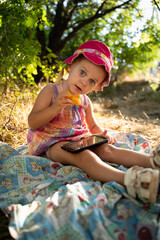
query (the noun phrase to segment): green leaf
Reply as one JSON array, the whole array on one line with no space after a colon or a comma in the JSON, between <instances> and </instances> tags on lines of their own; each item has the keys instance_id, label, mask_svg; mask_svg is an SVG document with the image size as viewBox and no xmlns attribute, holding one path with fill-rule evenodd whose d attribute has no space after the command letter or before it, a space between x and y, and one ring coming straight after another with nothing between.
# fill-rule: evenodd
<instances>
[{"instance_id":1,"label":"green leaf","mask_svg":"<svg viewBox=\"0 0 160 240\"><path fill-rule=\"evenodd\" d=\"M34 25L34 21L32 17L30 16L29 15L25 21L26 28L27 27L32 27Z\"/></svg>"}]
</instances>

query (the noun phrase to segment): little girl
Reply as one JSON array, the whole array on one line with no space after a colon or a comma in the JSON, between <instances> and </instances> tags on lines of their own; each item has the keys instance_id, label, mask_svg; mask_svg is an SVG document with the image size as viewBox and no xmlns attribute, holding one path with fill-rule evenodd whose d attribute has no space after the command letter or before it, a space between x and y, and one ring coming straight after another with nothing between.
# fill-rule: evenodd
<instances>
[{"instance_id":1,"label":"little girl","mask_svg":"<svg viewBox=\"0 0 160 240\"><path fill-rule=\"evenodd\" d=\"M107 131L98 125L93 115L93 111L92 104L87 94L95 90L101 91L103 87L108 85L110 80L110 73L113 62L113 57L108 47L101 42L92 40L81 45L70 58L64 61L65 65L64 67L68 73L68 79L64 81L59 81L45 86L37 97L35 104L28 118L29 128L27 140L28 142L29 153L33 155L40 155L45 153L50 160L59 162L63 164L67 164L74 165L82 169L91 177L95 180L105 182L114 181L125 186L128 192L134 198L137 196L146 203L155 203L159 184L160 156L160 146L149 156L131 150L113 147L114 142L112 138L107 135ZM73 154L62 149L61 146L69 141L75 141L93 134L100 135L104 137L109 138L109 142L81 152ZM125 172L111 166L106 162L121 164L127 167L131 167ZM70 92L73 96L80 95L80 104L75 106L66 91Z\"/></svg>"}]
</instances>

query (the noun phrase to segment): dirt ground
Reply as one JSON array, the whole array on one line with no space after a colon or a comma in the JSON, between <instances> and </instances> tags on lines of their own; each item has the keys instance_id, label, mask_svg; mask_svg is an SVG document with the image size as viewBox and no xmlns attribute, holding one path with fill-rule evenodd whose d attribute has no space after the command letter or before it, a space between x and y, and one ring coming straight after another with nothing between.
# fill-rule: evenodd
<instances>
[{"instance_id":1,"label":"dirt ground","mask_svg":"<svg viewBox=\"0 0 160 240\"><path fill-rule=\"evenodd\" d=\"M160 141L160 92L154 92L147 81L130 81L128 82L124 82L116 87L115 89L108 94L108 92L105 96L105 93L101 94L102 98L98 98L93 95L94 103L94 112L98 122L102 124L106 128L115 130L119 131L130 132L141 135L149 140L152 147L154 148Z\"/></svg>"}]
</instances>

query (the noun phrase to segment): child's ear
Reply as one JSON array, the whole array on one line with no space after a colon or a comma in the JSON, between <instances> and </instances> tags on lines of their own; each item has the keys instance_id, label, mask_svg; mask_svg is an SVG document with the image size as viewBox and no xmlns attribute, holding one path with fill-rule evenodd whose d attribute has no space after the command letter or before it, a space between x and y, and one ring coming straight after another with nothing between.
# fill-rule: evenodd
<instances>
[{"instance_id":1,"label":"child's ear","mask_svg":"<svg viewBox=\"0 0 160 240\"><path fill-rule=\"evenodd\" d=\"M97 91L103 91L103 82L99 83L101 84L98 84L94 90Z\"/></svg>"},{"instance_id":2,"label":"child's ear","mask_svg":"<svg viewBox=\"0 0 160 240\"><path fill-rule=\"evenodd\" d=\"M65 68L68 73L70 72L71 67L68 63L67 66Z\"/></svg>"}]
</instances>

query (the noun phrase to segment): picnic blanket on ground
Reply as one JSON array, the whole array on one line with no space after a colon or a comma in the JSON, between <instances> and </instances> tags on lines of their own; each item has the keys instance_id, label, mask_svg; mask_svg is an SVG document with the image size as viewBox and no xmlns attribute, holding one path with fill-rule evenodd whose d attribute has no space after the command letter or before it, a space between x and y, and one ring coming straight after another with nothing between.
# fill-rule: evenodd
<instances>
[{"instance_id":1,"label":"picnic blanket on ground","mask_svg":"<svg viewBox=\"0 0 160 240\"><path fill-rule=\"evenodd\" d=\"M103 183L91 179L83 170L71 165L65 166L57 162L53 162L44 157L30 156L27 152L27 146L23 146L17 150L0 141L0 208L10 215L9 231L12 237L16 239L34 239L74 240L85 239L108 240L112 239L121 240L129 240L142 239L140 240L160 239L160 222L159 218L160 208L160 201L153 205L145 204L139 200L135 200L128 195L124 187L115 182ZM119 147L128 148L138 151L150 153L150 143L140 136L129 133L122 133L114 131L110 131L111 135L119 141L115 144ZM125 167L114 164L113 166L126 171Z\"/></svg>"}]
</instances>

